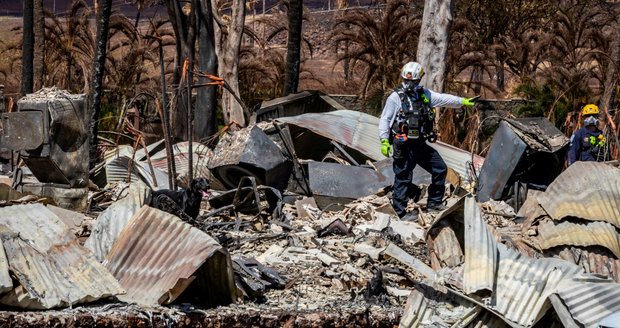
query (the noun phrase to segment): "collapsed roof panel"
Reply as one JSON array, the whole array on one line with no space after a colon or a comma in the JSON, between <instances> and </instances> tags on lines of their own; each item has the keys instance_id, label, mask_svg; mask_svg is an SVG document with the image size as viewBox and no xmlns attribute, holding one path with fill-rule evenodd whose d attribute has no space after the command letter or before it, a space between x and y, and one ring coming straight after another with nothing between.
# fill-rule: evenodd
<instances>
[{"instance_id":1,"label":"collapsed roof panel","mask_svg":"<svg viewBox=\"0 0 620 328\"><path fill-rule=\"evenodd\" d=\"M54 213L41 204L7 206L0 209L0 226L2 226L2 239L10 270L20 285L8 293L4 294L0 300L1 304L30 309L47 309L97 300L106 297L120 294L124 292L116 280L96 259L88 250L79 245L75 237Z\"/></svg>"},{"instance_id":2,"label":"collapsed roof panel","mask_svg":"<svg viewBox=\"0 0 620 328\"><path fill-rule=\"evenodd\" d=\"M546 212L555 220L560 220L569 216L594 221L604 221L612 224L620 228L620 169L604 163L578 161L567 168L554 182L550 184L546 191L538 196L538 200Z\"/></svg>"},{"instance_id":3,"label":"collapsed roof panel","mask_svg":"<svg viewBox=\"0 0 620 328\"><path fill-rule=\"evenodd\" d=\"M373 116L365 113L347 110L339 110L325 113L316 113L306 114L290 117L283 117L276 120L279 122L290 124L307 129L319 135L338 142L346 146L359 152L374 161L379 161L385 159L380 150L378 139L378 132L379 118ZM471 153L440 142L430 143L441 155L449 166L465 179L469 179L470 165L472 158ZM484 160L481 156L474 155L474 164L479 170Z\"/></svg>"},{"instance_id":4,"label":"collapsed roof panel","mask_svg":"<svg viewBox=\"0 0 620 328\"><path fill-rule=\"evenodd\" d=\"M196 288L192 291L200 294L201 300L208 304L217 305L230 304L236 297L236 291L233 280L231 260L228 252L207 234L195 228L173 215L150 207L144 206L135 214L122 231L103 263L127 291L126 295L119 296L120 300L147 306L172 303L192 282Z\"/></svg>"}]
</instances>

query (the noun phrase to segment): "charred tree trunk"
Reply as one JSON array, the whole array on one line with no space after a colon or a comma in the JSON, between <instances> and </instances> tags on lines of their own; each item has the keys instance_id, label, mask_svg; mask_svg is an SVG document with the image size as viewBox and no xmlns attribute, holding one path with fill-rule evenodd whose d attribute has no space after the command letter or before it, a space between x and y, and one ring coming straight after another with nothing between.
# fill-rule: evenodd
<instances>
[{"instance_id":1,"label":"charred tree trunk","mask_svg":"<svg viewBox=\"0 0 620 328\"><path fill-rule=\"evenodd\" d=\"M95 166L97 159L97 148L98 120L100 112L101 101L103 89L103 80L108 38L109 30L109 23L111 12L112 0L99 0L101 1L97 19L96 52L92 73L93 74L92 83L92 99L89 118L89 167L92 168Z\"/></svg>"},{"instance_id":2,"label":"charred tree trunk","mask_svg":"<svg viewBox=\"0 0 620 328\"><path fill-rule=\"evenodd\" d=\"M446 67L446 58L449 44L450 30L454 14L454 0L426 0L424 6L423 21L420 33L417 54L417 60L425 70L427 74L423 78L423 85L438 92L442 92L444 88L444 82L447 70Z\"/></svg>"},{"instance_id":3,"label":"charred tree trunk","mask_svg":"<svg viewBox=\"0 0 620 328\"><path fill-rule=\"evenodd\" d=\"M45 50L44 49L44 44L45 40L44 33L44 21L43 0L34 0L34 47L33 70L34 82L33 80L34 90L38 90L43 87L44 75L44 62L43 64Z\"/></svg>"},{"instance_id":4,"label":"charred tree trunk","mask_svg":"<svg viewBox=\"0 0 620 328\"><path fill-rule=\"evenodd\" d=\"M218 66L217 57L215 50L215 40L213 12L210 1L206 0L195 0L198 16L198 38L199 46L198 63L200 71L208 74L217 75ZM200 87L197 92L194 136L195 140L199 140L213 136L217 131L216 117L217 103L217 89L214 87ZM198 77L198 85L209 82L203 77Z\"/></svg>"},{"instance_id":5,"label":"charred tree trunk","mask_svg":"<svg viewBox=\"0 0 620 328\"><path fill-rule=\"evenodd\" d=\"M194 7L189 14L185 16L181 7L181 2L173 0L167 0L166 4L168 15L172 25L176 40L176 51L175 62L172 85L180 85L181 81L182 63L187 58L193 64L195 44L195 30ZM192 97L185 92L179 92L180 96L175 99L174 104L174 108L171 112L172 134L177 139L186 139L188 131L187 120L188 111L187 104L187 97Z\"/></svg>"},{"instance_id":6,"label":"charred tree trunk","mask_svg":"<svg viewBox=\"0 0 620 328\"><path fill-rule=\"evenodd\" d=\"M22 67L21 94L22 96L33 92L33 71L34 49L34 44L35 40L34 35L34 0L23 0L23 30L22 53Z\"/></svg>"},{"instance_id":7,"label":"charred tree trunk","mask_svg":"<svg viewBox=\"0 0 620 328\"><path fill-rule=\"evenodd\" d=\"M288 17L288 31L287 54L283 92L283 96L297 92L299 81L301 50L302 29L303 9L303 0L289 0Z\"/></svg>"},{"instance_id":8,"label":"charred tree trunk","mask_svg":"<svg viewBox=\"0 0 620 328\"><path fill-rule=\"evenodd\" d=\"M216 41L216 49L218 60L218 66L219 76L225 80L229 85L230 89L237 95L239 95L239 71L238 73L240 47L241 43L245 17L245 0L233 0L231 4L231 22L227 25L223 25L215 24L215 35L220 36ZM245 127L246 121L243 108L229 91L224 91L222 95L222 107L226 123L234 122ZM217 8L215 5L215 0L211 0L212 8ZM221 30L225 29L227 33Z\"/></svg>"}]
</instances>

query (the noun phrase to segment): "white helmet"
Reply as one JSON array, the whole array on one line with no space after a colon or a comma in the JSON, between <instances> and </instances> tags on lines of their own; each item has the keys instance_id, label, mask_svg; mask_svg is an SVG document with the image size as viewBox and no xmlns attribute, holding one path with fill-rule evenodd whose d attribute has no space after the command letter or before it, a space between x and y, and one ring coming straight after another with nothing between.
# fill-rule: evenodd
<instances>
[{"instance_id":1,"label":"white helmet","mask_svg":"<svg viewBox=\"0 0 620 328\"><path fill-rule=\"evenodd\" d=\"M401 71L401 77L406 80L421 80L421 79L425 73L420 64L416 62L407 62L403 67Z\"/></svg>"}]
</instances>

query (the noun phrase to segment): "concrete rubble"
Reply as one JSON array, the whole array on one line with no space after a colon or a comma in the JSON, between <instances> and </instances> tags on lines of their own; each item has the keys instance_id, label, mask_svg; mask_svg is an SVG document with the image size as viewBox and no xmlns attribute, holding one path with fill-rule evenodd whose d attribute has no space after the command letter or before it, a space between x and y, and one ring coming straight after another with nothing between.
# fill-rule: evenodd
<instances>
[{"instance_id":1,"label":"concrete rubble","mask_svg":"<svg viewBox=\"0 0 620 328\"><path fill-rule=\"evenodd\" d=\"M68 208L46 196L22 192L0 183L0 303L7 307L0 311L0 325L17 325L35 321L114 326L243 326L495 327L619 327L620 305L620 170L617 163L577 163L545 181L534 168L565 151L566 141L542 119L502 121L497 138L516 141L521 153L502 167L502 142L492 146L486 159L443 143L434 144L450 168L446 196L448 208L436 214L424 211L427 172L415 170L411 189L420 191L408 207L420 210L417 222L399 220L390 204L392 178L391 160L382 158L376 141L378 118L344 109L326 95L308 92L271 101L256 112L250 127L223 132L214 150L198 143L192 144L193 174L211 181L210 197L203 199L199 217L188 221L150 206L152 190L168 188L168 159L160 141L141 149L123 146L107 150L104 161L91 171L92 182L85 209ZM188 142L174 145L175 180L186 187L189 183ZM525 171L523 161L534 162ZM14 312L19 309L48 311Z\"/></svg>"}]
</instances>

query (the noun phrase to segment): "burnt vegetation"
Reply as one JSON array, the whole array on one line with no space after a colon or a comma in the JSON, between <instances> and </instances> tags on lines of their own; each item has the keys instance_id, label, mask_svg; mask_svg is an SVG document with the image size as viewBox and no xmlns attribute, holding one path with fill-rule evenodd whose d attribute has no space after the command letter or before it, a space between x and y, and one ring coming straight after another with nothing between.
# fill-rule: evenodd
<instances>
[{"instance_id":1,"label":"burnt vegetation","mask_svg":"<svg viewBox=\"0 0 620 328\"><path fill-rule=\"evenodd\" d=\"M98 117L99 130L123 132L124 110L135 96L145 93L163 105L160 65L163 61L165 83L171 100L163 106L170 109L174 138L187 139L186 119L187 93L181 92L184 74L189 74L192 83L200 85L209 82L200 73L221 75L242 100L243 107L222 88L212 87L207 94L198 91L200 104L193 107L206 106L204 111L196 110L194 139L209 140L222 125L233 122L245 125L249 110L262 101L303 89L319 89L329 93L354 94L361 99L359 109L378 115L386 96L398 82L401 63L415 59L424 1L416 0L379 1L329 1L328 5L305 1L301 7L297 1L162 1L136 0L131 14L116 10L109 17L103 81L103 96ZM456 3L456 12L451 30L445 91L466 95L480 94L485 98L522 98L529 100L510 113L517 116L545 116L569 135L579 126L579 109L586 103L598 103L604 107L610 131L618 126L617 100L620 58L619 21L620 6L614 1L501 0L497 1L477 0ZM5 84L6 104L14 104L22 91L22 71L27 72L31 64L23 61L22 44L25 31L34 30L34 91L44 86L55 86L77 93L92 94L93 64L97 56L96 6L83 0L75 0L63 13L55 12L35 0L33 4L33 26L13 25L0 38L0 83ZM477 110L468 112L446 111L440 120L441 139L468 150L478 136L478 125L485 115ZM302 34L298 42L288 42L290 17L302 21ZM235 33L241 33L239 50L231 52L227 46L236 44ZM234 25L241 18L237 14L243 6L245 24L240 28ZM299 58L299 67L295 67L296 57L287 56L292 50ZM183 62L187 58L191 67L183 73ZM290 7L303 15L288 15ZM473 151L484 152L482 145ZM158 54L161 45L163 57Z\"/></svg>"}]
</instances>

